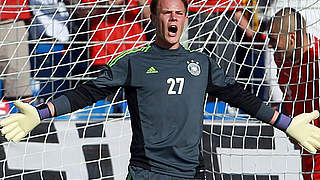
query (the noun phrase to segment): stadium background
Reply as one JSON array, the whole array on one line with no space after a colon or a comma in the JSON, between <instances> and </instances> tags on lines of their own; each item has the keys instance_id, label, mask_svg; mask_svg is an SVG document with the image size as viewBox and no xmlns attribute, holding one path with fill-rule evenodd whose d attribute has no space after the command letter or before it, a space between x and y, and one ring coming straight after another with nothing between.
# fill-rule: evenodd
<instances>
[{"instance_id":1,"label":"stadium background","mask_svg":"<svg viewBox=\"0 0 320 180\"><path fill-rule=\"evenodd\" d=\"M131 134L129 114L126 109L126 104L122 102L120 93L120 102L113 103L112 108L105 102L99 102L94 106L69 115L57 118L53 121L49 120L42 123L33 131L27 140L16 144L9 143L1 136L0 155L0 178L7 179L105 179L124 179L128 163L130 138ZM208 179L244 179L248 180L255 179L261 180L265 179L280 180L285 179L289 180L301 179L301 168L299 152L283 133L267 125L254 121L247 121L242 118L237 119L233 117L234 110L223 103L216 102L212 104L207 104L203 137L203 149ZM53 90L68 88L74 85L80 76L76 75L69 79L65 77L76 68L65 65L55 70L49 69L40 70L37 75L33 75L33 80L40 83L33 83L33 95L39 95L39 91L45 92L40 98L45 98L51 95ZM307 31L320 37L318 18L317 14L320 7L320 3L316 1L299 0L289 1L278 0L264 11L259 11L258 17L269 16L276 12L280 8L288 6L300 9L309 24ZM63 54L64 43L55 42L53 47L52 42L48 44L38 42L37 53L48 53L44 56L34 56L32 61L36 62L51 55L48 66L59 63L64 64L70 63L70 59L81 57L87 59L89 52L80 48L72 53ZM266 67L263 71L255 70L252 79L260 79L265 72L270 72L268 88L277 87L274 83L275 74L270 53L258 57L255 51L250 51L251 55L247 57L246 62L249 66L254 66L257 61ZM259 89L259 96L264 99L269 93L268 89ZM82 66L87 67L89 62L85 61L76 64L80 70ZM2 106L4 114L8 108L13 111L11 103ZM280 92L274 96L274 101L279 101L281 96ZM106 122L106 112L111 112L118 108L117 113L109 114ZM80 40L75 46L82 47ZM252 86L252 92L257 91L256 87ZM212 106L216 107L215 114L213 114ZM80 75L87 72L73 72ZM46 78L48 74L52 75L50 80ZM33 63L34 68L38 68L37 63ZM42 82L46 82L45 86L40 86ZM83 80L90 77L80 79Z\"/></svg>"}]
</instances>

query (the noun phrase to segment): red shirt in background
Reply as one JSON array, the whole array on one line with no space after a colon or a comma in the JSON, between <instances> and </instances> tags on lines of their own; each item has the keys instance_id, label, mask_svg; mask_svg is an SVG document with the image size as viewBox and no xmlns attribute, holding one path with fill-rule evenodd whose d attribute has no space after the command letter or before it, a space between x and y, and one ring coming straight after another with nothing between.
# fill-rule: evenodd
<instances>
[{"instance_id":1,"label":"red shirt in background","mask_svg":"<svg viewBox=\"0 0 320 180\"><path fill-rule=\"evenodd\" d=\"M1 20L16 19L30 19L31 17L30 11L28 7L25 7L28 5L28 1L26 0L0 0L0 6L1 4L0 13L0 18ZM17 6L18 7L15 7L13 6ZM20 7L22 6L24 7Z\"/></svg>"},{"instance_id":2,"label":"red shirt in background","mask_svg":"<svg viewBox=\"0 0 320 180\"><path fill-rule=\"evenodd\" d=\"M91 26L91 30L99 29L95 32L90 33L93 34L92 41L100 41L104 42L104 43L92 46L90 49L90 58L94 59L94 65L105 65L110 59L115 58L115 56L122 52L143 44L141 41L146 41L146 37L142 34L143 30L141 23L133 23L133 21L128 21L123 19L119 19L115 16L108 16L107 20L103 20L99 26L101 19L96 19L92 20Z\"/></svg>"},{"instance_id":3,"label":"red shirt in background","mask_svg":"<svg viewBox=\"0 0 320 180\"><path fill-rule=\"evenodd\" d=\"M314 110L319 110L319 58L318 54L319 48L319 40L315 37L311 37L311 44L309 50L303 54L302 62L297 62L292 66L292 62L285 62L279 73L280 73L278 82L282 91L284 94L286 103L285 101L283 104L286 112L283 112L287 115L293 117L299 114L307 112L308 113ZM303 172L309 172L304 174L304 180L312 180L311 176L315 179L320 179L320 155L311 155L306 151L304 151L302 157L302 168ZM314 120L314 124L319 127L319 119ZM277 67L281 67L281 62L276 60ZM314 172L312 175L310 172ZM316 152L319 153L320 151Z\"/></svg>"},{"instance_id":4,"label":"red shirt in background","mask_svg":"<svg viewBox=\"0 0 320 180\"><path fill-rule=\"evenodd\" d=\"M189 2L189 11L192 12L200 12L205 11L209 14L212 10L213 12L211 13L217 13L225 11L228 6L230 5L230 7L227 11L231 11L242 5L242 0L205 0L207 1L201 0L188 0ZM207 9L211 9L211 11L209 10ZM194 7L191 6L196 6Z\"/></svg>"},{"instance_id":5,"label":"red shirt in background","mask_svg":"<svg viewBox=\"0 0 320 180\"><path fill-rule=\"evenodd\" d=\"M118 54L122 52L143 44L138 41L146 41L146 36L142 34L143 30L142 23L135 22L140 19L140 14L141 8L138 8L138 2L135 0L128 0L126 4L127 9L116 8L112 8L110 12L105 9L103 12L109 14L104 17L90 18L90 28L92 37L91 41L95 41L100 42L90 47L90 58L95 60L94 61L93 65L105 65L109 60L113 58ZM91 2L96 0L82 0L82 2Z\"/></svg>"},{"instance_id":6,"label":"red shirt in background","mask_svg":"<svg viewBox=\"0 0 320 180\"><path fill-rule=\"evenodd\" d=\"M311 112L314 110L319 109L319 61L318 56L319 40L315 37L313 37L311 46L308 51L303 54L302 62L296 62L293 66L291 62L285 62L282 68L280 63L282 62L276 61L278 68L281 67L279 78L278 82L282 91L285 96L285 101L283 104L289 116L295 116L302 113L307 112ZM318 125L318 122L315 123Z\"/></svg>"}]
</instances>

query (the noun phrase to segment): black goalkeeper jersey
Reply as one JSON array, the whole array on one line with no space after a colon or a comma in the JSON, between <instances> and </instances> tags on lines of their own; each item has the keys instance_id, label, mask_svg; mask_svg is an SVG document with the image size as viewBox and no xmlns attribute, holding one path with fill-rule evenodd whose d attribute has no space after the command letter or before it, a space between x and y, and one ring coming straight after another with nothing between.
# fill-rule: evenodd
<instances>
[{"instance_id":1,"label":"black goalkeeper jersey","mask_svg":"<svg viewBox=\"0 0 320 180\"><path fill-rule=\"evenodd\" d=\"M208 92L222 100L242 109L249 114L265 122L269 122L273 116L274 110L263 104L261 100L243 89L234 79L225 76L223 71L214 60L202 53L185 49L181 46L174 50L162 49L154 43L141 48L124 52L109 62L101 76L78 86L75 90L69 92L53 101L57 115L68 113L92 104L97 101L105 98L120 87L124 87L130 113L133 136L130 150L131 154L130 164L156 172L169 175L188 178L199 178L201 168L201 155L199 146L203 127L203 111L205 94Z\"/></svg>"}]
</instances>

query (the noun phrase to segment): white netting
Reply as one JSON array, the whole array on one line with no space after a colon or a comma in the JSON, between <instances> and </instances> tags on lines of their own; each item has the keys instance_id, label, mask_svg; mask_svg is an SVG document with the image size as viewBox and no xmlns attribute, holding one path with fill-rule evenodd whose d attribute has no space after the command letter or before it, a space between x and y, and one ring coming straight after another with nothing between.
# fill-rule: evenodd
<instances>
[{"instance_id":1,"label":"white netting","mask_svg":"<svg viewBox=\"0 0 320 180\"><path fill-rule=\"evenodd\" d=\"M27 0L1 0L0 15L0 35L1 97L0 114L6 117L7 113L16 112L11 102L15 99L22 99L35 105L49 100L74 87L83 81L95 77L99 71L99 67L123 51L142 46L153 41L155 30L148 18L148 2L129 0L122 1L98 0ZM130 118L123 92L119 90L115 95L84 109L65 116L43 121L34 131L21 142L14 144L1 137L0 156L0 179L125 179L129 156L129 146L131 139ZM290 7L294 8L306 19L306 32L319 37L319 1L283 0L243 0L242 2L229 0L208 1L202 0L190 0L189 19L182 37L182 44L186 47L206 53L215 59L227 73L243 84L245 88L254 93L270 105L275 104L280 108L288 102L278 85L280 67L276 65L273 58L274 50L269 49L263 35L268 35L267 21L281 8ZM207 179L284 179L289 180L302 179L301 156L299 151L282 132L251 118L240 110L234 108L208 95L206 102L202 148L206 166ZM317 102L319 87L311 86L312 95L305 96L305 100L311 98L313 110L318 107ZM314 75L313 79L309 78L311 72L307 71L307 79L316 85L320 75ZM305 102L297 97L292 102L301 102ZM309 43L308 48L313 47L316 43ZM318 63L317 57L313 60ZM298 84L303 82L298 79Z\"/></svg>"}]
</instances>

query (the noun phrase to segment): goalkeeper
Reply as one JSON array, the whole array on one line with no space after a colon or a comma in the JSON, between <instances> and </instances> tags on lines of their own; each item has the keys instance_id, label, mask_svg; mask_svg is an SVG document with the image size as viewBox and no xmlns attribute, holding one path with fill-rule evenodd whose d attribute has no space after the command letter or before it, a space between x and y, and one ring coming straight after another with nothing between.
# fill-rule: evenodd
<instances>
[{"instance_id":1,"label":"goalkeeper","mask_svg":"<svg viewBox=\"0 0 320 180\"><path fill-rule=\"evenodd\" d=\"M187 22L187 0L152 0L150 5L152 22L156 28L156 37L155 42L142 48L124 52L107 64L100 76L93 80L84 83L54 100L45 104L36 107L16 101L16 105L22 113L16 113L1 121L2 131L6 138L15 142L19 141L44 119L65 114L87 106L109 95L122 86L125 90L131 117L133 135L130 150L131 154L128 179L157 179L162 180L175 178L180 179L204 179L203 163L200 148L203 123L203 105L206 92L213 94L222 100L242 109L251 115L282 130L313 154L320 146L320 129L308 123L319 116L318 111L298 115L292 119L265 105L259 98L244 90L234 79L227 77L215 61L206 55L195 51L190 51L182 47L179 42L184 26Z\"/></svg>"}]
</instances>

